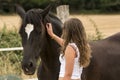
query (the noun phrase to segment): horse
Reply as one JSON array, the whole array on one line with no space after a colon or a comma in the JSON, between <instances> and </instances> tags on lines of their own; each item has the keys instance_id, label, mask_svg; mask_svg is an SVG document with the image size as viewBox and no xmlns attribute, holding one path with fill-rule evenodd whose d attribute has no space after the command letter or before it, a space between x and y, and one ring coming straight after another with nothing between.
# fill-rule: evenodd
<instances>
[{"instance_id":1,"label":"horse","mask_svg":"<svg viewBox=\"0 0 120 80\"><path fill-rule=\"evenodd\" d=\"M62 32L62 24L61 20L60 20L52 13L48 11L52 8L51 7L50 5L44 9L31 9L26 12L25 11L20 5L16 5L16 11L17 13L21 18L22 19L20 28L19 32L22 39L23 52L22 67L23 70L25 74L30 75L34 74L36 70L37 61L40 59L40 63L37 71L37 75L39 80L57 80L59 76L60 64L59 59L60 45L58 45L58 43L51 38L49 36L46 31L46 23L52 23L53 27L53 29L54 33L60 37Z\"/></svg>"},{"instance_id":2,"label":"horse","mask_svg":"<svg viewBox=\"0 0 120 80\"><path fill-rule=\"evenodd\" d=\"M120 80L120 61L119 63L120 59L120 32L117 33L106 38L101 40L95 41L90 41L90 43L89 43L91 47L92 51L91 55L92 55L91 59L91 63L90 64L87 68L83 69L82 80Z\"/></svg>"},{"instance_id":3,"label":"horse","mask_svg":"<svg viewBox=\"0 0 120 80\"><path fill-rule=\"evenodd\" d=\"M37 75L39 80L58 80L60 67L59 56L60 51L59 48L60 46L52 39L48 35L45 27L46 23L51 22L53 26L53 30L56 35L61 36L62 30L61 26L63 25L61 21L54 15L49 12L50 8L50 7L45 8L44 10L40 9L32 9L26 12L25 11L22 7L18 6L16 10L17 10L17 12L22 19L21 27L20 28L20 32L19 30L22 39L23 51L22 70L23 68L24 73L30 75L34 74L36 67L37 60L40 58L41 59L40 66L39 64ZM95 41L90 41L89 43L92 50L91 57L91 61L89 66L83 69L81 80L120 80L120 61L119 63L120 57L120 33L116 33L118 34L113 35L101 40Z\"/></svg>"}]
</instances>

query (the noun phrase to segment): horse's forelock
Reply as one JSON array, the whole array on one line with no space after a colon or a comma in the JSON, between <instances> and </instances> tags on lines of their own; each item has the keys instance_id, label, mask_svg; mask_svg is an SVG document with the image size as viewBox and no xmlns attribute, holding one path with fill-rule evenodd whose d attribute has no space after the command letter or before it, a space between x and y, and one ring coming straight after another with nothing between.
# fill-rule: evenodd
<instances>
[{"instance_id":1,"label":"horse's forelock","mask_svg":"<svg viewBox=\"0 0 120 80\"><path fill-rule=\"evenodd\" d=\"M21 27L19 31L19 32L22 36L23 38L24 36L26 31L25 30L25 29L27 25L28 24L29 24L33 25L34 29L38 31L39 33L41 29L41 22L40 24L41 18L41 17L39 13L43 10L39 9L40 10L36 9L32 9L28 11L27 12L25 15L24 19L22 21Z\"/></svg>"},{"instance_id":2,"label":"horse's forelock","mask_svg":"<svg viewBox=\"0 0 120 80\"><path fill-rule=\"evenodd\" d=\"M48 23L48 19L47 20L46 22L46 18L48 18L48 17L49 16L43 17L42 12L44 11L41 9L32 9L28 11L27 11L23 20L23 23L25 27L27 23L28 24L33 24L35 26L40 26L40 21L43 22L44 25L47 21Z\"/></svg>"}]
</instances>

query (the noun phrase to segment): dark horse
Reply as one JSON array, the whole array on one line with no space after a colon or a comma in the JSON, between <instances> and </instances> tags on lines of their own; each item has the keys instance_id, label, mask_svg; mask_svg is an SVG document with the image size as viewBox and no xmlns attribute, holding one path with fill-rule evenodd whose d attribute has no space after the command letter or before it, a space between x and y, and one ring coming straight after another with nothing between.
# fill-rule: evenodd
<instances>
[{"instance_id":1,"label":"dark horse","mask_svg":"<svg viewBox=\"0 0 120 80\"><path fill-rule=\"evenodd\" d=\"M120 80L120 32L118 33L116 33L116 34L102 40L91 42L90 41L90 45L92 50L92 55L91 62L89 66L83 70L82 78L84 78L81 80Z\"/></svg>"},{"instance_id":2,"label":"dark horse","mask_svg":"<svg viewBox=\"0 0 120 80\"><path fill-rule=\"evenodd\" d=\"M45 28L46 23L51 22L53 26L53 30L56 35L60 36L62 32L62 27L61 29L62 23L56 16L54 16L51 12L50 14L49 9L52 7L50 6L49 6L43 10L41 9L32 9L26 12L25 11L23 8L18 5L16 5L16 10L18 14L19 14L22 19L22 22L19 33L20 33L22 40L23 49L23 53L22 68L25 74L31 75L34 74L36 67L36 63L39 58L41 59L40 64L38 68L38 79L41 80L57 80L58 78L60 66L59 57L59 47L60 47L54 40L50 38L46 31L46 26Z\"/></svg>"},{"instance_id":3,"label":"dark horse","mask_svg":"<svg viewBox=\"0 0 120 80\"><path fill-rule=\"evenodd\" d=\"M24 9L19 6L17 6L17 11L20 16L21 16L22 20L21 28L20 29L20 33L22 40L22 44L24 49L23 51L23 55L22 68L25 74L31 75L34 74L36 67L36 63L39 58L41 58L41 60L40 64L38 68L38 79L41 80L58 80L59 71L60 67L59 56L59 48L60 46L53 40L49 37L46 31L45 25L47 22L51 22L53 26L53 30L56 35L60 36L62 31L62 27L61 29L62 24L60 20L56 17L53 14L49 13L50 6L43 10L41 9L32 9L26 12L25 13ZM94 42L90 42L91 50L92 48L92 53L91 62L89 66L83 70L82 79L83 80L120 80L120 38L120 33L119 33L105 39Z\"/></svg>"}]
</instances>

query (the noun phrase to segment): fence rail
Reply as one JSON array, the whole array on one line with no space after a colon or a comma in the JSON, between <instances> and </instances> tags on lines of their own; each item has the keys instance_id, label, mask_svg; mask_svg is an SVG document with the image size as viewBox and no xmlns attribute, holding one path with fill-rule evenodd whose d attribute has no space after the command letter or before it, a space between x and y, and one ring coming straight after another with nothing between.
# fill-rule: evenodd
<instances>
[{"instance_id":1,"label":"fence rail","mask_svg":"<svg viewBox=\"0 0 120 80\"><path fill-rule=\"evenodd\" d=\"M23 47L15 47L13 48L0 48L0 51L12 51L19 50L23 50Z\"/></svg>"}]
</instances>

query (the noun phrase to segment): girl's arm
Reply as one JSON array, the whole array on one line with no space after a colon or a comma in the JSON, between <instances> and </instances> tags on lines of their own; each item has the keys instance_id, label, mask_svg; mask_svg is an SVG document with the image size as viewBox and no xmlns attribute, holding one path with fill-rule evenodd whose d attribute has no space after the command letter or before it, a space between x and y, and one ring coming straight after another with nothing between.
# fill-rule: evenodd
<instances>
[{"instance_id":1,"label":"girl's arm","mask_svg":"<svg viewBox=\"0 0 120 80\"><path fill-rule=\"evenodd\" d=\"M64 80L71 80L72 72L73 72L74 62L76 55L75 51L72 47L68 45L66 48L65 53L65 64L66 62L65 69L65 75L63 79Z\"/></svg>"},{"instance_id":2,"label":"girl's arm","mask_svg":"<svg viewBox=\"0 0 120 80\"><path fill-rule=\"evenodd\" d=\"M64 40L53 33L52 24L51 23L47 23L46 25L47 31L51 38L55 40L59 45L63 46L64 41L62 41Z\"/></svg>"}]
</instances>

